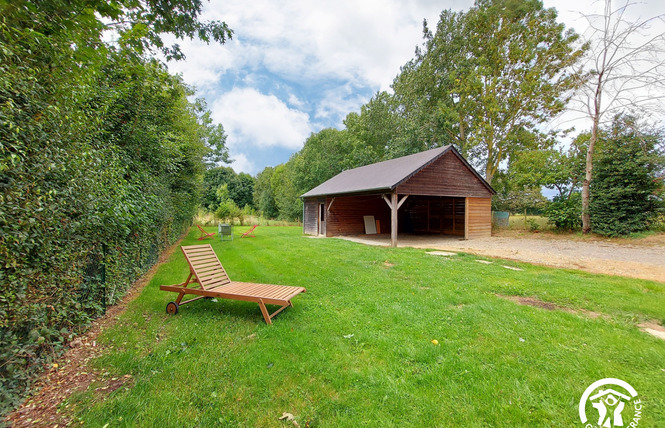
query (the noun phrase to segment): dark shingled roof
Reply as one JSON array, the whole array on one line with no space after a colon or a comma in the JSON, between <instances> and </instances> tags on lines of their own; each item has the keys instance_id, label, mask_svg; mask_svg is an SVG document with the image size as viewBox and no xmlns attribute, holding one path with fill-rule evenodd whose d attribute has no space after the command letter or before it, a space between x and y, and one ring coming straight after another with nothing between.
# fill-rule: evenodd
<instances>
[{"instance_id":1,"label":"dark shingled roof","mask_svg":"<svg viewBox=\"0 0 665 428\"><path fill-rule=\"evenodd\" d=\"M345 171L341 173L302 195L303 198L328 195L334 195L386 191L390 191L451 149L462 160L490 191L495 192L457 152L451 145L433 149L414 154L353 169Z\"/></svg>"}]
</instances>

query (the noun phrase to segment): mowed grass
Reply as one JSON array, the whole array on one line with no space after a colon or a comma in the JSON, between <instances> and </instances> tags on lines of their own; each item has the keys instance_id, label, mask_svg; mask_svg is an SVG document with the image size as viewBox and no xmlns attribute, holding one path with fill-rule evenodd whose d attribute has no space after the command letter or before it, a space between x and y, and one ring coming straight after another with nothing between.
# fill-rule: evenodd
<instances>
[{"instance_id":1,"label":"mowed grass","mask_svg":"<svg viewBox=\"0 0 665 428\"><path fill-rule=\"evenodd\" d=\"M656 426L665 420L665 342L640 331L635 324L643 320L665 320L665 284L492 260L492 264L477 263L478 257L462 254L451 257L426 255L425 250L370 247L337 239L309 239L296 227L258 227L255 238L237 239L246 228L237 227L234 241L209 240L233 280L304 286L308 290L294 299L294 306L277 316L272 327L265 324L256 303L204 300L181 306L178 315L167 316L165 306L176 294L159 291L159 285L182 282L189 271L183 256L177 251L114 325L98 339L110 349L91 363L109 378L130 379L121 387L108 394L96 384L72 397L60 407L86 426L156 426L203 427L216 426L287 427L294 423L278 420L284 411L293 414L301 427L355 427L452 426L469 427L580 426L577 408L581 394L593 381L614 376L633 385L645 406L640 426ZM603 313L599 318L559 310L553 311L515 304L495 294L531 296L569 308ZM183 244L197 244L198 231L192 231ZM503 265L518 267L523 271L508 270Z\"/></svg>"}]
</instances>

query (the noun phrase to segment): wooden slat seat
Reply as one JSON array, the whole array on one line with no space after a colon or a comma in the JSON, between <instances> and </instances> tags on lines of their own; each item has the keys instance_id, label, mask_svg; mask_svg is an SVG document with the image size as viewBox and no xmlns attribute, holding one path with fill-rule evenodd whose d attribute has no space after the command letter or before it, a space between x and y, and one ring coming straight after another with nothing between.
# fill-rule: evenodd
<instances>
[{"instance_id":1,"label":"wooden slat seat","mask_svg":"<svg viewBox=\"0 0 665 428\"><path fill-rule=\"evenodd\" d=\"M200 225L197 225L198 228L201 233L201 236L197 239L200 240L205 239L205 238L214 236L215 234L214 232L210 233L206 232Z\"/></svg>"},{"instance_id":2,"label":"wooden slat seat","mask_svg":"<svg viewBox=\"0 0 665 428\"><path fill-rule=\"evenodd\" d=\"M185 304L206 297L214 297L233 300L248 301L258 303L266 323L272 324L272 318L287 307L292 306L291 299L307 289L300 287L231 281L211 246L211 244L204 245L182 246L181 248L190 267L190 274L185 282L177 285L166 285L160 286L160 290L179 293L176 301L167 303L167 312L173 314L177 313L179 305ZM277 305L281 307L270 315L267 310L266 304ZM198 297L182 302L183 297L189 293ZM187 287L191 284L198 284L198 287Z\"/></svg>"},{"instance_id":3,"label":"wooden slat seat","mask_svg":"<svg viewBox=\"0 0 665 428\"><path fill-rule=\"evenodd\" d=\"M251 226L251 228L241 235L241 238L250 237L255 237L255 235L253 233L253 232L256 228L258 225L259 224L255 224Z\"/></svg>"}]
</instances>

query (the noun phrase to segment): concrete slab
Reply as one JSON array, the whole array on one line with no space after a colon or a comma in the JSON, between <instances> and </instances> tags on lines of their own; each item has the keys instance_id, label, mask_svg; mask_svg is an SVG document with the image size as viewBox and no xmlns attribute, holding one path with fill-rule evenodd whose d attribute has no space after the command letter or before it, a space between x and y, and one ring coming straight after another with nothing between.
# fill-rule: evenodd
<instances>
[{"instance_id":1,"label":"concrete slab","mask_svg":"<svg viewBox=\"0 0 665 428\"><path fill-rule=\"evenodd\" d=\"M457 255L457 253L441 251L429 251L431 252L427 252L425 253L429 255L446 256L453 256Z\"/></svg>"}]
</instances>

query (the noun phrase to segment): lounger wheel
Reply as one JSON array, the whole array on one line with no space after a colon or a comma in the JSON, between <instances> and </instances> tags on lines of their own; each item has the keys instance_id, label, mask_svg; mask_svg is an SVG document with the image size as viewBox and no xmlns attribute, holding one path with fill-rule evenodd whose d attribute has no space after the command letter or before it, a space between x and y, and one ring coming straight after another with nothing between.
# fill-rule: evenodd
<instances>
[{"instance_id":1,"label":"lounger wheel","mask_svg":"<svg viewBox=\"0 0 665 428\"><path fill-rule=\"evenodd\" d=\"M175 302L172 301L167 304L166 309L167 314L174 315L178 313L179 305Z\"/></svg>"}]
</instances>

